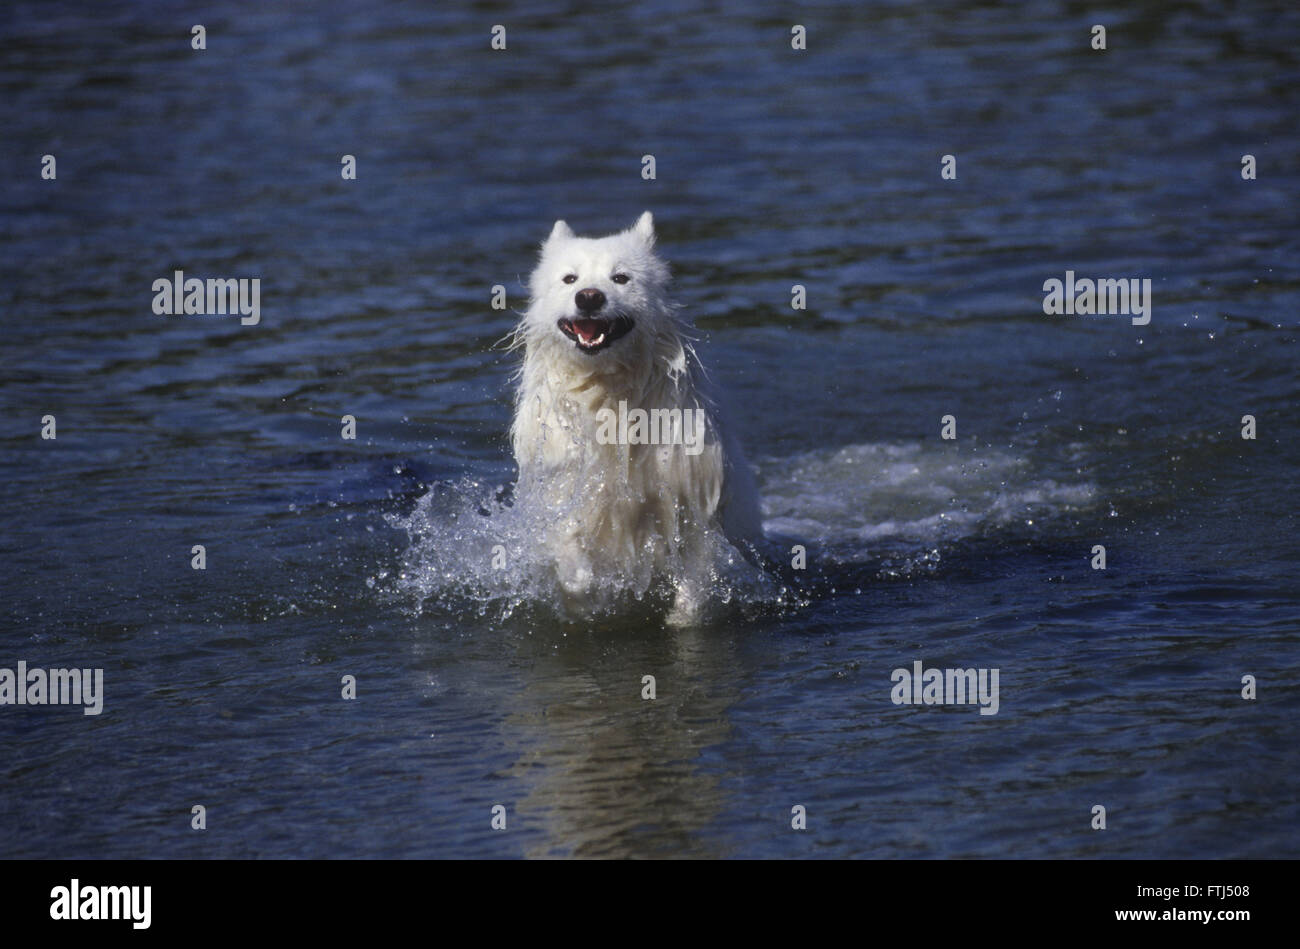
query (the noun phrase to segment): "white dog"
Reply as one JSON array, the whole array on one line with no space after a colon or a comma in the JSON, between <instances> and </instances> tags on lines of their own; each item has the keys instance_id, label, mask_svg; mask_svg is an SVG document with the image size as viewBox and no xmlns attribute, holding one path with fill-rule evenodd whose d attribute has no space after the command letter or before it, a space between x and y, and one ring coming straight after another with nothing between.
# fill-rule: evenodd
<instances>
[{"instance_id":1,"label":"white dog","mask_svg":"<svg viewBox=\"0 0 1300 949\"><path fill-rule=\"evenodd\" d=\"M521 503L540 504L547 514L546 549L570 605L593 605L625 591L641 597L654 583L669 582L675 592L670 622L690 622L698 617L719 557L750 556L763 531L754 479L734 439L728 435L691 344L690 327L667 297L670 270L654 252L653 218L648 211L626 232L598 239L577 237L563 220L555 223L530 282L531 303L514 335L514 345L524 349L512 429Z\"/></svg>"}]
</instances>

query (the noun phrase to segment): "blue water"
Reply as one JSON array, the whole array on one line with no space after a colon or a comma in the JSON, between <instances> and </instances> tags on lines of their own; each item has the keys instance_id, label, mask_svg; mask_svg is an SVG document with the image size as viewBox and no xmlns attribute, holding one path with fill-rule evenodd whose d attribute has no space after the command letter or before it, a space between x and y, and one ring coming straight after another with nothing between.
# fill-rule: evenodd
<instances>
[{"instance_id":1,"label":"blue water","mask_svg":"<svg viewBox=\"0 0 1300 949\"><path fill-rule=\"evenodd\" d=\"M1300 452L1297 369L1300 7L1202 2L1087 11L1072 5L643 3L620 13L541 1L507 13L420 3L145 4L11 3L0 37L0 310L3 314L0 665L103 667L105 712L0 706L0 855L7 857L591 856L1134 857L1300 856L1300 546L1294 483ZM626 227L646 208L757 471L770 532L807 540L809 570L698 627L678 629L638 613L577 622L526 589L466 596L480 566L461 550L514 475L507 437L514 356L493 346L511 329L539 243L557 217L594 235ZM194 276L262 278L262 320L153 314L151 283L178 268ZM1152 279L1153 319L1044 315L1042 284L1065 274ZM1000 711L892 704L891 671L924 665L1000 669ZM1107 51L1089 49L1091 23L1108 25ZM489 308L491 285L507 286L511 310ZM808 50L790 49L791 23L807 26ZM507 51L488 49L494 23L507 25ZM194 21L207 26L207 50L189 48ZM807 286L808 310L790 309L793 283ZM341 180L341 155L357 156L358 179ZM339 438L342 415L357 417L358 440ZM807 807L808 830L790 830L793 805ZM206 545L207 570L190 569L192 545ZM1257 157L1258 179L1241 179L1241 155ZM942 155L957 157L957 180L940 179ZM43 154L57 156L57 179L40 179ZM43 415L57 416L57 440L40 439ZM207 830L190 829L193 805L207 807ZM642 675L656 676L657 699L640 699ZM644 154L656 156L657 180L640 178Z\"/></svg>"}]
</instances>

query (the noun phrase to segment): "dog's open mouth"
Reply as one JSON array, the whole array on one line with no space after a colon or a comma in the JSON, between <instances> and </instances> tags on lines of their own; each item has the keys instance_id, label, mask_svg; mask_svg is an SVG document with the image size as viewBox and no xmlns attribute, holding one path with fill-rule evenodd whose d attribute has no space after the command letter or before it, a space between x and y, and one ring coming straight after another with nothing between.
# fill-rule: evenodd
<instances>
[{"instance_id":1,"label":"dog's open mouth","mask_svg":"<svg viewBox=\"0 0 1300 949\"><path fill-rule=\"evenodd\" d=\"M580 351L591 354L606 348L616 340L630 332L635 323L630 317L620 316L612 319L598 318L562 318L556 323L563 334L573 340Z\"/></svg>"}]
</instances>

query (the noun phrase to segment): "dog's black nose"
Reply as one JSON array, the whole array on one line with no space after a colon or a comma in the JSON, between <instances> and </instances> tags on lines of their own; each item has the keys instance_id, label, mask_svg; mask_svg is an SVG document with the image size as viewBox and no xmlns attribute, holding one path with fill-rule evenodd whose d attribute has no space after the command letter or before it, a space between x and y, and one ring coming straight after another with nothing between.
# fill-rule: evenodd
<instances>
[{"instance_id":1,"label":"dog's black nose","mask_svg":"<svg viewBox=\"0 0 1300 949\"><path fill-rule=\"evenodd\" d=\"M577 307L584 312L593 312L598 310L606 303L606 297L599 289L587 288L577 292L575 299Z\"/></svg>"}]
</instances>

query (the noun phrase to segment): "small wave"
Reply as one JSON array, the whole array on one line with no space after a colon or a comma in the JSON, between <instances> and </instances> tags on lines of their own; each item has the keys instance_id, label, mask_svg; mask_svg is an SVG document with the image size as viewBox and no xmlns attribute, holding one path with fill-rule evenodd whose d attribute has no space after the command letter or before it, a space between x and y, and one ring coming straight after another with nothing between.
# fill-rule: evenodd
<instances>
[{"instance_id":1,"label":"small wave","mask_svg":"<svg viewBox=\"0 0 1300 949\"><path fill-rule=\"evenodd\" d=\"M1091 504L1097 492L1091 483L1063 483L1037 476L1028 459L997 449L971 450L951 444L857 444L766 461L758 466L768 539L758 558L746 558L719 534L707 535L711 550L674 564L667 577L606 575L597 578L590 594L577 603L560 586L543 540L563 512L529 500L529 494L471 479L434 485L407 514L388 514L387 523L407 533L409 544L398 570L371 577L370 584L414 605L418 613L432 608L505 620L521 610L538 610L571 620L609 614L659 616L671 607L675 581L687 575L719 611L782 612L800 607L819 592L860 584L864 575L883 579L935 571L951 544L1017 525L1043 523ZM809 552L807 570L792 569L792 545L805 544Z\"/></svg>"}]
</instances>

